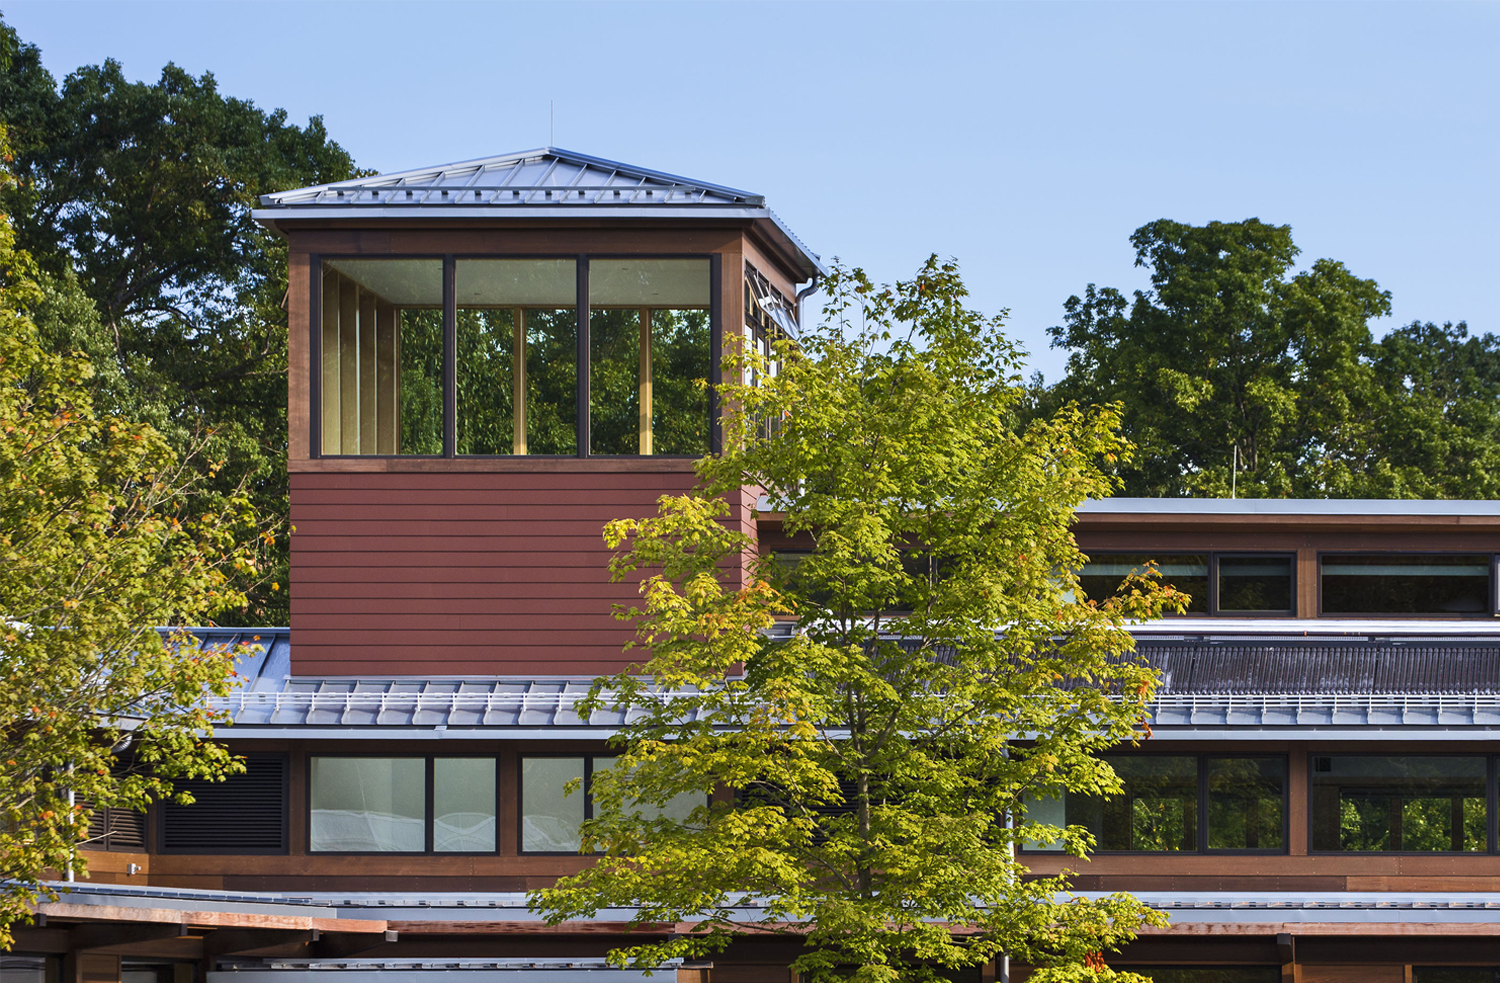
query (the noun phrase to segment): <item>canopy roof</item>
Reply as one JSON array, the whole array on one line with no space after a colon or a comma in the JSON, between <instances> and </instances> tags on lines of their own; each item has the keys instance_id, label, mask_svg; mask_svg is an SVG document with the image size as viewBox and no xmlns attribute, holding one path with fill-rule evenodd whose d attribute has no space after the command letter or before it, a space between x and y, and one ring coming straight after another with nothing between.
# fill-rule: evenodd
<instances>
[{"instance_id":1,"label":"canopy roof","mask_svg":"<svg viewBox=\"0 0 1500 983\"><path fill-rule=\"evenodd\" d=\"M620 219L749 219L797 262L806 278L826 271L818 255L810 251L768 207L762 195L561 149L548 147L262 195L254 219L271 227L292 218L412 219L441 213L444 217L585 218Z\"/></svg>"}]
</instances>

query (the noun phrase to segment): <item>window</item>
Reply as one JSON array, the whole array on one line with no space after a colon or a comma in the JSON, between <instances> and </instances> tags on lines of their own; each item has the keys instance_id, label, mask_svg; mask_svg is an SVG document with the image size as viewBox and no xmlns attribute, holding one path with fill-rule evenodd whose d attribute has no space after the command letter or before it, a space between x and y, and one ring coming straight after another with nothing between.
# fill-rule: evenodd
<instances>
[{"instance_id":1,"label":"window","mask_svg":"<svg viewBox=\"0 0 1500 983\"><path fill-rule=\"evenodd\" d=\"M496 848L496 789L495 759L483 757L312 757L309 772L309 849L314 852L493 852Z\"/></svg>"},{"instance_id":2,"label":"window","mask_svg":"<svg viewBox=\"0 0 1500 983\"><path fill-rule=\"evenodd\" d=\"M581 824L593 817L592 784L596 772L612 767L616 759L612 756L527 756L521 762L520 850L524 853L578 853L582 848ZM644 818L665 818L684 822L695 807L703 803L703 797L693 794L676 796L665 808L641 804L637 809ZM567 787L571 781L578 783L570 795Z\"/></svg>"},{"instance_id":3,"label":"window","mask_svg":"<svg viewBox=\"0 0 1500 983\"><path fill-rule=\"evenodd\" d=\"M1412 983L1500 983L1500 968L1490 967L1456 966L1413 966L1412 971Z\"/></svg>"},{"instance_id":4,"label":"window","mask_svg":"<svg viewBox=\"0 0 1500 983\"><path fill-rule=\"evenodd\" d=\"M1172 852L1205 851L1279 852L1285 849L1286 798L1285 759L1278 757L1194 755L1109 755L1104 757L1124 783L1123 793L1109 797L1066 794L1063 800L1037 800L1028 805L1028 815L1035 820L1052 825L1084 825L1095 837L1097 852ZM1061 843L1036 845L1032 849L1061 850Z\"/></svg>"},{"instance_id":5,"label":"window","mask_svg":"<svg viewBox=\"0 0 1500 983\"><path fill-rule=\"evenodd\" d=\"M1160 966L1114 965L1110 968L1117 971L1134 973L1149 978L1155 983L1280 983L1282 978L1280 965L1257 966Z\"/></svg>"},{"instance_id":6,"label":"window","mask_svg":"<svg viewBox=\"0 0 1500 983\"><path fill-rule=\"evenodd\" d=\"M590 360L591 452L597 454L671 454L701 456L709 450L708 383L711 373L709 309L711 281L708 259L662 260L595 260L590 262Z\"/></svg>"},{"instance_id":7,"label":"window","mask_svg":"<svg viewBox=\"0 0 1500 983\"><path fill-rule=\"evenodd\" d=\"M1312 757L1312 849L1318 851L1364 852L1481 852L1488 850L1487 807L1489 782L1486 758L1479 756L1355 756L1336 755Z\"/></svg>"},{"instance_id":8,"label":"window","mask_svg":"<svg viewBox=\"0 0 1500 983\"><path fill-rule=\"evenodd\" d=\"M1323 614L1383 614L1452 615L1493 613L1492 557L1488 554L1448 555L1355 554L1351 555L1325 555L1320 558L1321 609Z\"/></svg>"},{"instance_id":9,"label":"window","mask_svg":"<svg viewBox=\"0 0 1500 983\"><path fill-rule=\"evenodd\" d=\"M456 261L457 323L457 453L461 455L574 454L577 448L577 263L572 260L464 259Z\"/></svg>"},{"instance_id":10,"label":"window","mask_svg":"<svg viewBox=\"0 0 1500 983\"><path fill-rule=\"evenodd\" d=\"M159 850L164 853L200 853L273 854L287 851L287 759L280 755L247 755L245 772L218 781L175 779L174 787L191 793L195 800L190 806L163 802L159 812Z\"/></svg>"},{"instance_id":11,"label":"window","mask_svg":"<svg viewBox=\"0 0 1500 983\"><path fill-rule=\"evenodd\" d=\"M1080 572L1080 587L1087 598L1100 601L1117 593L1128 574L1144 574L1149 564L1154 562L1162 582L1190 595L1187 614L1222 615L1288 615L1294 612L1294 557L1289 554L1117 554L1099 553L1091 556Z\"/></svg>"},{"instance_id":12,"label":"window","mask_svg":"<svg viewBox=\"0 0 1500 983\"><path fill-rule=\"evenodd\" d=\"M442 351L443 265L440 259L332 259L324 261L321 282L321 450L326 455L433 455L442 453Z\"/></svg>"},{"instance_id":13,"label":"window","mask_svg":"<svg viewBox=\"0 0 1500 983\"><path fill-rule=\"evenodd\" d=\"M711 448L709 383L713 378L712 257L671 259L369 258L324 257L317 292L319 310L316 433L321 455L703 455ZM588 358L580 380L580 353Z\"/></svg>"}]
</instances>

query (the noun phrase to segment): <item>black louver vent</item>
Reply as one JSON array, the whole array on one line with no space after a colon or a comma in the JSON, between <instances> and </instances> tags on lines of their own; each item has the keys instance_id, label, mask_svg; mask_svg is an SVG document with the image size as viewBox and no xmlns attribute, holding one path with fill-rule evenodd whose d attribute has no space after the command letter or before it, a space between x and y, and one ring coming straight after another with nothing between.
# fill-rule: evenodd
<instances>
[{"instance_id":1,"label":"black louver vent","mask_svg":"<svg viewBox=\"0 0 1500 983\"><path fill-rule=\"evenodd\" d=\"M186 806L168 803L161 807L161 847L164 853L277 853L286 851L286 821L287 760L279 756L247 756L245 773L232 776L221 782L182 780L173 784L194 796L194 803Z\"/></svg>"},{"instance_id":2,"label":"black louver vent","mask_svg":"<svg viewBox=\"0 0 1500 983\"><path fill-rule=\"evenodd\" d=\"M83 845L83 849L131 852L144 852L146 848L146 817L144 813L121 808L105 807L95 807L90 799L80 796L77 803L93 810L90 817L88 841Z\"/></svg>"}]
</instances>

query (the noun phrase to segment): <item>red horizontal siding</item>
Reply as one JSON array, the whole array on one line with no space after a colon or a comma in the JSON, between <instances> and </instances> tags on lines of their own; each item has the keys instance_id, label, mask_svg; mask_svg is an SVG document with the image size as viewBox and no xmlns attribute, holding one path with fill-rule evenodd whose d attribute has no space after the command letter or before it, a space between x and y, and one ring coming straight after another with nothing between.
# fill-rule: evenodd
<instances>
[{"instance_id":1,"label":"red horizontal siding","mask_svg":"<svg viewBox=\"0 0 1500 983\"><path fill-rule=\"evenodd\" d=\"M685 492L695 480L691 473L568 472L508 473L299 473L291 475L292 641L294 675L591 675L617 671L644 658L644 652L622 652L634 629L612 617L613 606L639 603L638 582L611 583L602 528L612 518L654 515L658 496Z\"/></svg>"}]
</instances>

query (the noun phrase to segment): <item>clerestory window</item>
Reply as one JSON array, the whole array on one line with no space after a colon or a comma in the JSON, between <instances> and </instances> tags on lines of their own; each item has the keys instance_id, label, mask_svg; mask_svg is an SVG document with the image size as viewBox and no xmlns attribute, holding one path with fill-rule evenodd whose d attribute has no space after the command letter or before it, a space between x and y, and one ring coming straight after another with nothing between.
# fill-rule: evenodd
<instances>
[{"instance_id":1,"label":"clerestory window","mask_svg":"<svg viewBox=\"0 0 1500 983\"><path fill-rule=\"evenodd\" d=\"M702 456L712 448L712 383L715 379L714 257L687 258L407 258L323 257L315 294L314 452L322 456Z\"/></svg>"}]
</instances>

